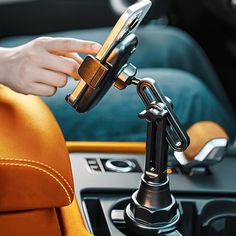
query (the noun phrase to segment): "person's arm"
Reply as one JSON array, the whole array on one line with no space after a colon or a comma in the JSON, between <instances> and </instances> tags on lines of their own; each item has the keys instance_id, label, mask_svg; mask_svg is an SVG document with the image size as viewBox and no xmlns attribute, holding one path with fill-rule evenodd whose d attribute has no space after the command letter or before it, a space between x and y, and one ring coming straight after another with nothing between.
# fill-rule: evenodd
<instances>
[{"instance_id":1,"label":"person's arm","mask_svg":"<svg viewBox=\"0 0 236 236\"><path fill-rule=\"evenodd\" d=\"M67 38L60 38L40 37L26 44L12 48L0 48L0 84L5 85L15 91L25 94L30 94L42 96L51 96L56 92L56 88L65 86L67 82L67 75L69 75L76 79L79 79L77 72L79 67L82 62L82 58L77 53L93 54L98 52L100 45L96 42Z\"/></svg>"}]
</instances>

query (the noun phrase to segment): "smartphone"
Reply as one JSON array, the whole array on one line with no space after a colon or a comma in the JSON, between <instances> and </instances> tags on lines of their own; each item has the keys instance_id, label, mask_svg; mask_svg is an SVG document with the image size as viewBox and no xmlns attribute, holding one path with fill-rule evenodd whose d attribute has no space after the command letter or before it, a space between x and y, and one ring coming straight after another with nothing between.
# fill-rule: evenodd
<instances>
[{"instance_id":1,"label":"smartphone","mask_svg":"<svg viewBox=\"0 0 236 236\"><path fill-rule=\"evenodd\" d=\"M127 8L127 9L121 16L115 25L105 41L102 47L96 56L96 58L102 62L105 61L110 52L115 44L128 34L131 33L135 32L141 22L148 11L152 4L150 0L142 0L134 4Z\"/></svg>"},{"instance_id":2,"label":"smartphone","mask_svg":"<svg viewBox=\"0 0 236 236\"><path fill-rule=\"evenodd\" d=\"M124 64L126 63L130 56L135 50L138 42L137 37L133 34L151 6L151 0L142 0L130 6L121 16L113 28L111 32L105 41L102 47L95 57L90 55L85 58L78 71L78 73L81 79L72 93L66 96L66 101L79 112L86 112L95 106L103 97L115 81L117 74Z\"/></svg>"}]
</instances>

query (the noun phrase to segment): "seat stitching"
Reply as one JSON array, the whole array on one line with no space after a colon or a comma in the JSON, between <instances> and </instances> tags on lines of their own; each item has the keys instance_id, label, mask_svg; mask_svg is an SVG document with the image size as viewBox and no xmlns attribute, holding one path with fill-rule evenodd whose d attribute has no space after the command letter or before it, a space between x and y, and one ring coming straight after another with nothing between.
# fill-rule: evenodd
<instances>
[{"instance_id":1,"label":"seat stitching","mask_svg":"<svg viewBox=\"0 0 236 236\"><path fill-rule=\"evenodd\" d=\"M56 170L50 166L44 163L37 161L25 159L8 158L7 158L0 158L0 160L5 160L18 161L22 161L34 163L40 164L50 169L59 175L65 182L71 191L73 195L74 193L74 192L71 186L65 178L66 177L61 176L63 175L61 174Z\"/></svg>"},{"instance_id":2,"label":"seat stitching","mask_svg":"<svg viewBox=\"0 0 236 236\"><path fill-rule=\"evenodd\" d=\"M27 164L10 163L0 163L0 165L11 166L29 167L30 168L36 169L45 173L54 179L63 189L66 194L66 195L68 199L70 205L72 201L71 200L70 196L68 192L61 182L53 175L47 171L38 167Z\"/></svg>"}]
</instances>

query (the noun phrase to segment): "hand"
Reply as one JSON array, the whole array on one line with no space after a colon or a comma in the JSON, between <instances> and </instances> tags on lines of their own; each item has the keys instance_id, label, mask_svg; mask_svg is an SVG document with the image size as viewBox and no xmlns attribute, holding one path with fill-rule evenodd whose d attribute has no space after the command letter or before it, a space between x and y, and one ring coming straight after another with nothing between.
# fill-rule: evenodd
<instances>
[{"instance_id":1,"label":"hand","mask_svg":"<svg viewBox=\"0 0 236 236\"><path fill-rule=\"evenodd\" d=\"M25 94L31 94L41 96L51 96L55 93L57 88L65 86L67 82L67 75L69 75L76 79L80 79L77 73L79 67L82 62L82 58L77 53L93 54L98 52L100 48L99 43L69 38L60 38L40 37L26 44L13 48L0 48L0 83L1 83L9 87L13 90Z\"/></svg>"}]
</instances>

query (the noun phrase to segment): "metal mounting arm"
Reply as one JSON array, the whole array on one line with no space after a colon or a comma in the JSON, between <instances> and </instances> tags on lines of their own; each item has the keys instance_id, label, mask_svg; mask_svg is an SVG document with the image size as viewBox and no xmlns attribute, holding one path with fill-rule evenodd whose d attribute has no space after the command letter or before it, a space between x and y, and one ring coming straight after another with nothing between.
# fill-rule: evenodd
<instances>
[{"instance_id":1,"label":"metal mounting arm","mask_svg":"<svg viewBox=\"0 0 236 236\"><path fill-rule=\"evenodd\" d=\"M156 103L162 103L167 111L166 137L170 146L176 151L184 151L188 146L190 141L188 136L186 132L183 128L174 112L172 107L172 103L169 98L165 97L162 92L158 85L157 85L153 79L149 78L140 79L136 77L137 70L135 66L131 64L127 64L122 67L115 82L115 87L121 90L132 84L137 86L137 91L144 104L147 108L152 105Z\"/></svg>"}]
</instances>

